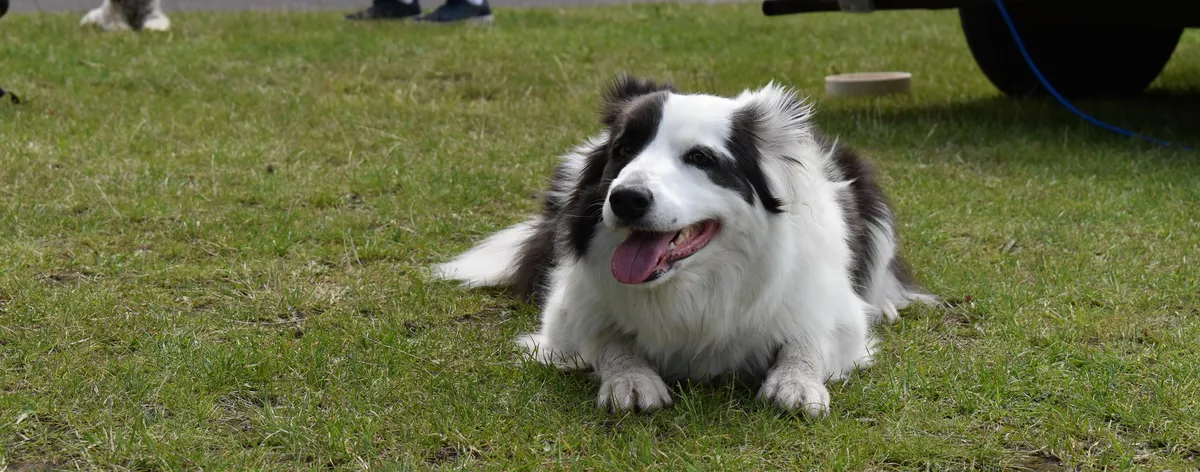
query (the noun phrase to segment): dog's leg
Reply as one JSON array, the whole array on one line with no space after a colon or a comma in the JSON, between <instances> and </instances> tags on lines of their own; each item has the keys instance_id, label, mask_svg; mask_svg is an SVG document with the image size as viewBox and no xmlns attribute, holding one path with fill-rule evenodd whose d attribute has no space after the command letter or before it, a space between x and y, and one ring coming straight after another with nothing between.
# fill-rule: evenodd
<instances>
[{"instance_id":1,"label":"dog's leg","mask_svg":"<svg viewBox=\"0 0 1200 472\"><path fill-rule=\"evenodd\" d=\"M167 16L160 11L156 11L147 17L143 25L143 29L154 31L167 31L170 27L171 24Z\"/></svg>"},{"instance_id":2,"label":"dog's leg","mask_svg":"<svg viewBox=\"0 0 1200 472\"><path fill-rule=\"evenodd\" d=\"M110 0L105 0L102 5L88 12L81 21L81 25L95 24L106 30L127 30L131 29L127 19L113 6Z\"/></svg>"},{"instance_id":3,"label":"dog's leg","mask_svg":"<svg viewBox=\"0 0 1200 472\"><path fill-rule=\"evenodd\" d=\"M108 0L106 0L101 6L94 9L85 14L80 23L81 27L92 24L102 24L109 6Z\"/></svg>"},{"instance_id":4,"label":"dog's leg","mask_svg":"<svg viewBox=\"0 0 1200 472\"><path fill-rule=\"evenodd\" d=\"M613 411L638 409L642 411L649 411L671 406L673 402L668 389L661 377L634 345L631 339L623 337L614 337L601 346L594 368L602 381L596 406Z\"/></svg>"},{"instance_id":5,"label":"dog's leg","mask_svg":"<svg viewBox=\"0 0 1200 472\"><path fill-rule=\"evenodd\" d=\"M145 19L143 23L143 29L154 31L167 31L170 27L171 23L167 16L163 12L161 8L161 1L155 0L152 6L152 11Z\"/></svg>"},{"instance_id":6,"label":"dog's leg","mask_svg":"<svg viewBox=\"0 0 1200 472\"><path fill-rule=\"evenodd\" d=\"M830 400L829 394L824 382L823 362L815 346L798 343L790 343L782 346L777 355L775 362L759 392L758 397L773 404L786 411L794 411L802 408L811 417L822 416L828 412Z\"/></svg>"}]
</instances>

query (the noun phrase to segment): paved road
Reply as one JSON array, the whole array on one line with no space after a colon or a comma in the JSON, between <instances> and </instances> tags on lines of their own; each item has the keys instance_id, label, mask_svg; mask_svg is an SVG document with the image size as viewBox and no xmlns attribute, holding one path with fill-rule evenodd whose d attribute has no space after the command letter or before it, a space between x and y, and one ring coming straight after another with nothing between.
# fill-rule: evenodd
<instances>
[{"instance_id":1,"label":"paved road","mask_svg":"<svg viewBox=\"0 0 1200 472\"><path fill-rule=\"evenodd\" d=\"M163 0L164 11L175 11L250 10L327 10L350 11L369 5L370 0ZM61 12L66 11L83 12L98 6L103 0L12 0L11 12ZM542 6L555 6L651 2L660 0L490 0L493 7L515 6L519 7ZM421 6L430 9L440 4L441 0L424 0ZM683 0L700 3L710 3L729 0Z\"/></svg>"}]
</instances>

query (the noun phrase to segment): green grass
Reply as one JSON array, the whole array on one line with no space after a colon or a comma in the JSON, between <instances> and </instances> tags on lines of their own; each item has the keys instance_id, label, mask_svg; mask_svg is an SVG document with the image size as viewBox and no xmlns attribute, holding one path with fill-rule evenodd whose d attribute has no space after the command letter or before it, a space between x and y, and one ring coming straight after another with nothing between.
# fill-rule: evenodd
<instances>
[{"instance_id":1,"label":"green grass","mask_svg":"<svg viewBox=\"0 0 1200 472\"><path fill-rule=\"evenodd\" d=\"M0 104L0 468L275 469L462 467L472 469L749 469L1194 468L1200 455L1200 155L1143 145L1096 129L1051 104L1002 100L972 62L952 12L762 17L756 4L501 10L492 28L438 28L398 24L348 24L333 13L175 14L170 34L105 34L76 27L77 15L11 15L0 22L1 84L28 100L19 107ZM930 289L948 298L972 300L949 310L918 308L882 332L877 365L831 387L832 415L817 421L779 415L739 388L678 387L675 408L653 415L606 415L592 407L596 386L588 377L517 366L512 336L536 326L536 311L497 293L468 292L428 279L422 270L536 208L532 199L559 153L597 130L598 86L620 70L674 80L684 89L729 94L776 79L817 99L819 126L872 156L899 211L908 257ZM1200 145L1200 34L1189 32L1147 100L1129 103L1083 102L1097 116L1164 138ZM821 78L832 71L909 70L916 76L912 96L853 100L824 98Z\"/></svg>"}]
</instances>

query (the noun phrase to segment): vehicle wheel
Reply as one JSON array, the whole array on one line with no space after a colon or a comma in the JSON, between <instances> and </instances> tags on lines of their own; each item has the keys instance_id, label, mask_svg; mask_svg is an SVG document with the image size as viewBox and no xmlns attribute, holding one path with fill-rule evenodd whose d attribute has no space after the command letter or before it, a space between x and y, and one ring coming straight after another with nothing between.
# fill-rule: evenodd
<instances>
[{"instance_id":1,"label":"vehicle wheel","mask_svg":"<svg viewBox=\"0 0 1200 472\"><path fill-rule=\"evenodd\" d=\"M1034 23L1022 20L1022 12L1009 11L1027 50L1038 68L1053 87L1066 97L1076 98L1098 96L1126 96L1140 93L1156 78L1172 55L1184 30L1174 26L1091 24L1074 24L1044 20ZM1021 54L999 10L994 7L970 7L959 9L961 24L969 47L979 67L991 82L1006 95L1017 97L1036 96L1048 94L1033 74ZM1031 12L1025 11L1025 18L1030 18Z\"/></svg>"}]
</instances>

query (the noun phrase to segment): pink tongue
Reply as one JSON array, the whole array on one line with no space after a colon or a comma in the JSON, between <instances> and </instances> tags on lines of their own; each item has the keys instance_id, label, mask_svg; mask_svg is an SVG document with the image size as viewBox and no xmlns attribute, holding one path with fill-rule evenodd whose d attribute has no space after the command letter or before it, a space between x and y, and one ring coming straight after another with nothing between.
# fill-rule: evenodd
<instances>
[{"instance_id":1,"label":"pink tongue","mask_svg":"<svg viewBox=\"0 0 1200 472\"><path fill-rule=\"evenodd\" d=\"M615 278L620 282L626 284L638 284L646 281L653 273L662 257L668 250L669 245L677 233L664 233L633 231L615 250L612 257L612 271Z\"/></svg>"}]
</instances>

